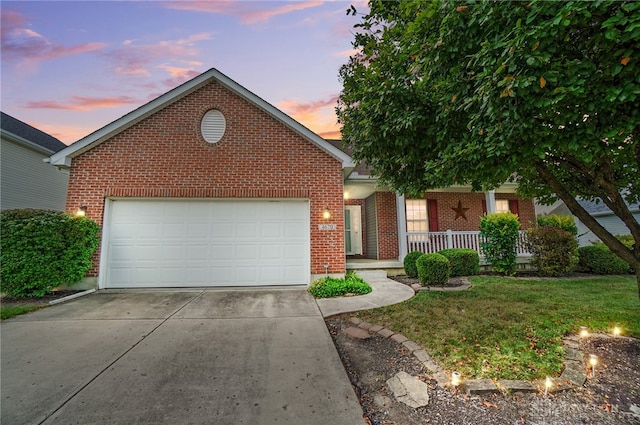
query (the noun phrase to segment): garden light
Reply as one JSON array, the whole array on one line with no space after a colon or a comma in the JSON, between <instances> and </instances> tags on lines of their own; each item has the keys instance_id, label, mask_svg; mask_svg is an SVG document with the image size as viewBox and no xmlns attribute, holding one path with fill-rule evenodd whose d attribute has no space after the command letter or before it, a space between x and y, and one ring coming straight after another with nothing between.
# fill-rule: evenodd
<instances>
[{"instance_id":1,"label":"garden light","mask_svg":"<svg viewBox=\"0 0 640 425\"><path fill-rule=\"evenodd\" d=\"M616 337L620 336L621 332L621 329L617 326L616 325L613 329L613 333L614 337Z\"/></svg>"},{"instance_id":2,"label":"garden light","mask_svg":"<svg viewBox=\"0 0 640 425\"><path fill-rule=\"evenodd\" d=\"M461 374L458 372L453 371L451 378L451 385L456 388L460 385L461 379Z\"/></svg>"},{"instance_id":3,"label":"garden light","mask_svg":"<svg viewBox=\"0 0 640 425\"><path fill-rule=\"evenodd\" d=\"M545 393L543 394L547 395L549 390L552 386L552 379L548 376L547 375L545 382Z\"/></svg>"},{"instance_id":4,"label":"garden light","mask_svg":"<svg viewBox=\"0 0 640 425\"><path fill-rule=\"evenodd\" d=\"M85 205L82 205L76 212L76 216L80 217L84 217L85 216L88 209L89 208Z\"/></svg>"},{"instance_id":5,"label":"garden light","mask_svg":"<svg viewBox=\"0 0 640 425\"><path fill-rule=\"evenodd\" d=\"M589 336L589 332L587 327L585 326L581 326L580 329L579 336L583 338L587 337Z\"/></svg>"},{"instance_id":6,"label":"garden light","mask_svg":"<svg viewBox=\"0 0 640 425\"><path fill-rule=\"evenodd\" d=\"M592 368L592 377L595 377L595 367L598 361L597 355L594 354L590 354L589 362Z\"/></svg>"}]
</instances>

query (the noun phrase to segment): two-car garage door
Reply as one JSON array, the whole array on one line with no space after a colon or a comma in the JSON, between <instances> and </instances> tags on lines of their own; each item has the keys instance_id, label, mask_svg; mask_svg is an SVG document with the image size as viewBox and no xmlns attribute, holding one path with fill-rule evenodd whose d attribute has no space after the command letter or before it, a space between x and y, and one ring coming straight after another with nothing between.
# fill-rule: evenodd
<instances>
[{"instance_id":1,"label":"two-car garage door","mask_svg":"<svg viewBox=\"0 0 640 425\"><path fill-rule=\"evenodd\" d=\"M284 285L308 285L310 273L309 218L308 200L272 200L108 200L106 209L105 234L106 251L102 257L104 274L101 287L111 288L225 286Z\"/></svg>"}]
</instances>

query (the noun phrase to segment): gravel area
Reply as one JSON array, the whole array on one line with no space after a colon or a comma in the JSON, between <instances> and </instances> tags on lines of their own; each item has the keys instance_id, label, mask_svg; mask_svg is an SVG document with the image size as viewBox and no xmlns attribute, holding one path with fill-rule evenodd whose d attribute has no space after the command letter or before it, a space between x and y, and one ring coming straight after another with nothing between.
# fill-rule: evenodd
<instances>
[{"instance_id":1,"label":"gravel area","mask_svg":"<svg viewBox=\"0 0 640 425\"><path fill-rule=\"evenodd\" d=\"M439 387L428 371L402 345L376 334L365 340L347 337L343 332L350 325L347 314L326 319L326 323L363 408L368 423L372 425L395 424L401 425L446 424L456 425L509 424L534 424L538 425L583 424L640 425L640 418L629 412L631 406L640 406L640 341L628 338L608 338L593 336L581 342L584 353L597 353L599 361L595 379L590 377L584 387L569 391L546 395L542 393L530 394L503 394L484 396L472 396ZM427 406L415 409L397 401L386 385L386 381L403 370L428 384L430 400Z\"/></svg>"}]
</instances>

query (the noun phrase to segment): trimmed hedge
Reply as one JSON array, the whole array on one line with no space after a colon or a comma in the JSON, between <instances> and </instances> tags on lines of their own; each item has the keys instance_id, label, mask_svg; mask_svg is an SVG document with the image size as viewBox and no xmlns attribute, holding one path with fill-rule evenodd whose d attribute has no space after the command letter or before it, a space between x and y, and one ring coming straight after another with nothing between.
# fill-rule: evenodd
<instances>
[{"instance_id":1,"label":"trimmed hedge","mask_svg":"<svg viewBox=\"0 0 640 425\"><path fill-rule=\"evenodd\" d=\"M527 244L529 249L533 256L530 264L537 268L539 276L559 276L568 274L573 270L578 262L578 256L577 252L578 244L573 234L558 227L550 226L532 228L527 231Z\"/></svg>"},{"instance_id":2,"label":"trimmed hedge","mask_svg":"<svg viewBox=\"0 0 640 425\"><path fill-rule=\"evenodd\" d=\"M424 286L431 285L447 285L450 275L450 263L446 256L436 253L421 255L416 262L418 273L419 282Z\"/></svg>"},{"instance_id":3,"label":"trimmed hedge","mask_svg":"<svg viewBox=\"0 0 640 425\"><path fill-rule=\"evenodd\" d=\"M407 254L404 259L404 269L407 276L414 278L418 277L418 270L416 265L416 261L425 253L418 251L412 251Z\"/></svg>"},{"instance_id":4,"label":"trimmed hedge","mask_svg":"<svg viewBox=\"0 0 640 425\"><path fill-rule=\"evenodd\" d=\"M516 249L519 236L519 230L520 224L517 215L509 212L501 212L484 215L481 219L480 224L481 248L488 263L490 263L494 271L506 275L512 275L516 273L517 257Z\"/></svg>"},{"instance_id":5,"label":"trimmed hedge","mask_svg":"<svg viewBox=\"0 0 640 425\"><path fill-rule=\"evenodd\" d=\"M629 264L612 252L602 243L598 243L593 245L578 248L579 266L580 270L585 272L604 275L613 274L626 274L631 272L631 268Z\"/></svg>"},{"instance_id":6,"label":"trimmed hedge","mask_svg":"<svg viewBox=\"0 0 640 425\"><path fill-rule=\"evenodd\" d=\"M83 278L91 266L91 258L98 246L100 229L94 221L84 217L76 217L59 211L24 209L1 211L0 216L1 245L0 266L0 291L6 292L8 296L21 298L43 296L58 286L75 284Z\"/></svg>"},{"instance_id":7,"label":"trimmed hedge","mask_svg":"<svg viewBox=\"0 0 640 425\"><path fill-rule=\"evenodd\" d=\"M537 223L539 227L544 227L549 226L557 228L571 233L574 237L577 236L578 230L574 220L573 216L569 215L561 215L552 214L548 215L539 215L537 218Z\"/></svg>"},{"instance_id":8,"label":"trimmed hedge","mask_svg":"<svg viewBox=\"0 0 640 425\"><path fill-rule=\"evenodd\" d=\"M438 253L446 257L450 262L451 265L450 276L469 276L476 275L480 272L479 255L474 249L462 248L452 248L439 251Z\"/></svg>"}]
</instances>

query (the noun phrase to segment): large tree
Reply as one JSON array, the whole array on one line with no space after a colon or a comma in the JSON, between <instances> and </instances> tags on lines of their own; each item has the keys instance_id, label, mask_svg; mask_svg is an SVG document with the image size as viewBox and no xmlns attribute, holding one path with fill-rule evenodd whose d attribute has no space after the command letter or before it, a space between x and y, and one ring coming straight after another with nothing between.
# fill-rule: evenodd
<instances>
[{"instance_id":1,"label":"large tree","mask_svg":"<svg viewBox=\"0 0 640 425\"><path fill-rule=\"evenodd\" d=\"M507 181L518 181L520 194L551 203L557 197L615 253L628 262L636 271L640 295L640 225L634 218L628 205L640 202L640 1L519 2L492 1L370 1L369 13L361 17L353 45L358 50L340 70L343 88L337 109L344 142L352 148L355 159L370 164L383 183L400 192L416 194L425 190L455 184L471 185L475 190L489 190ZM626 224L635 241L635 249L628 249L582 208L575 198L602 201ZM348 13L357 14L352 6Z\"/></svg>"}]
</instances>

